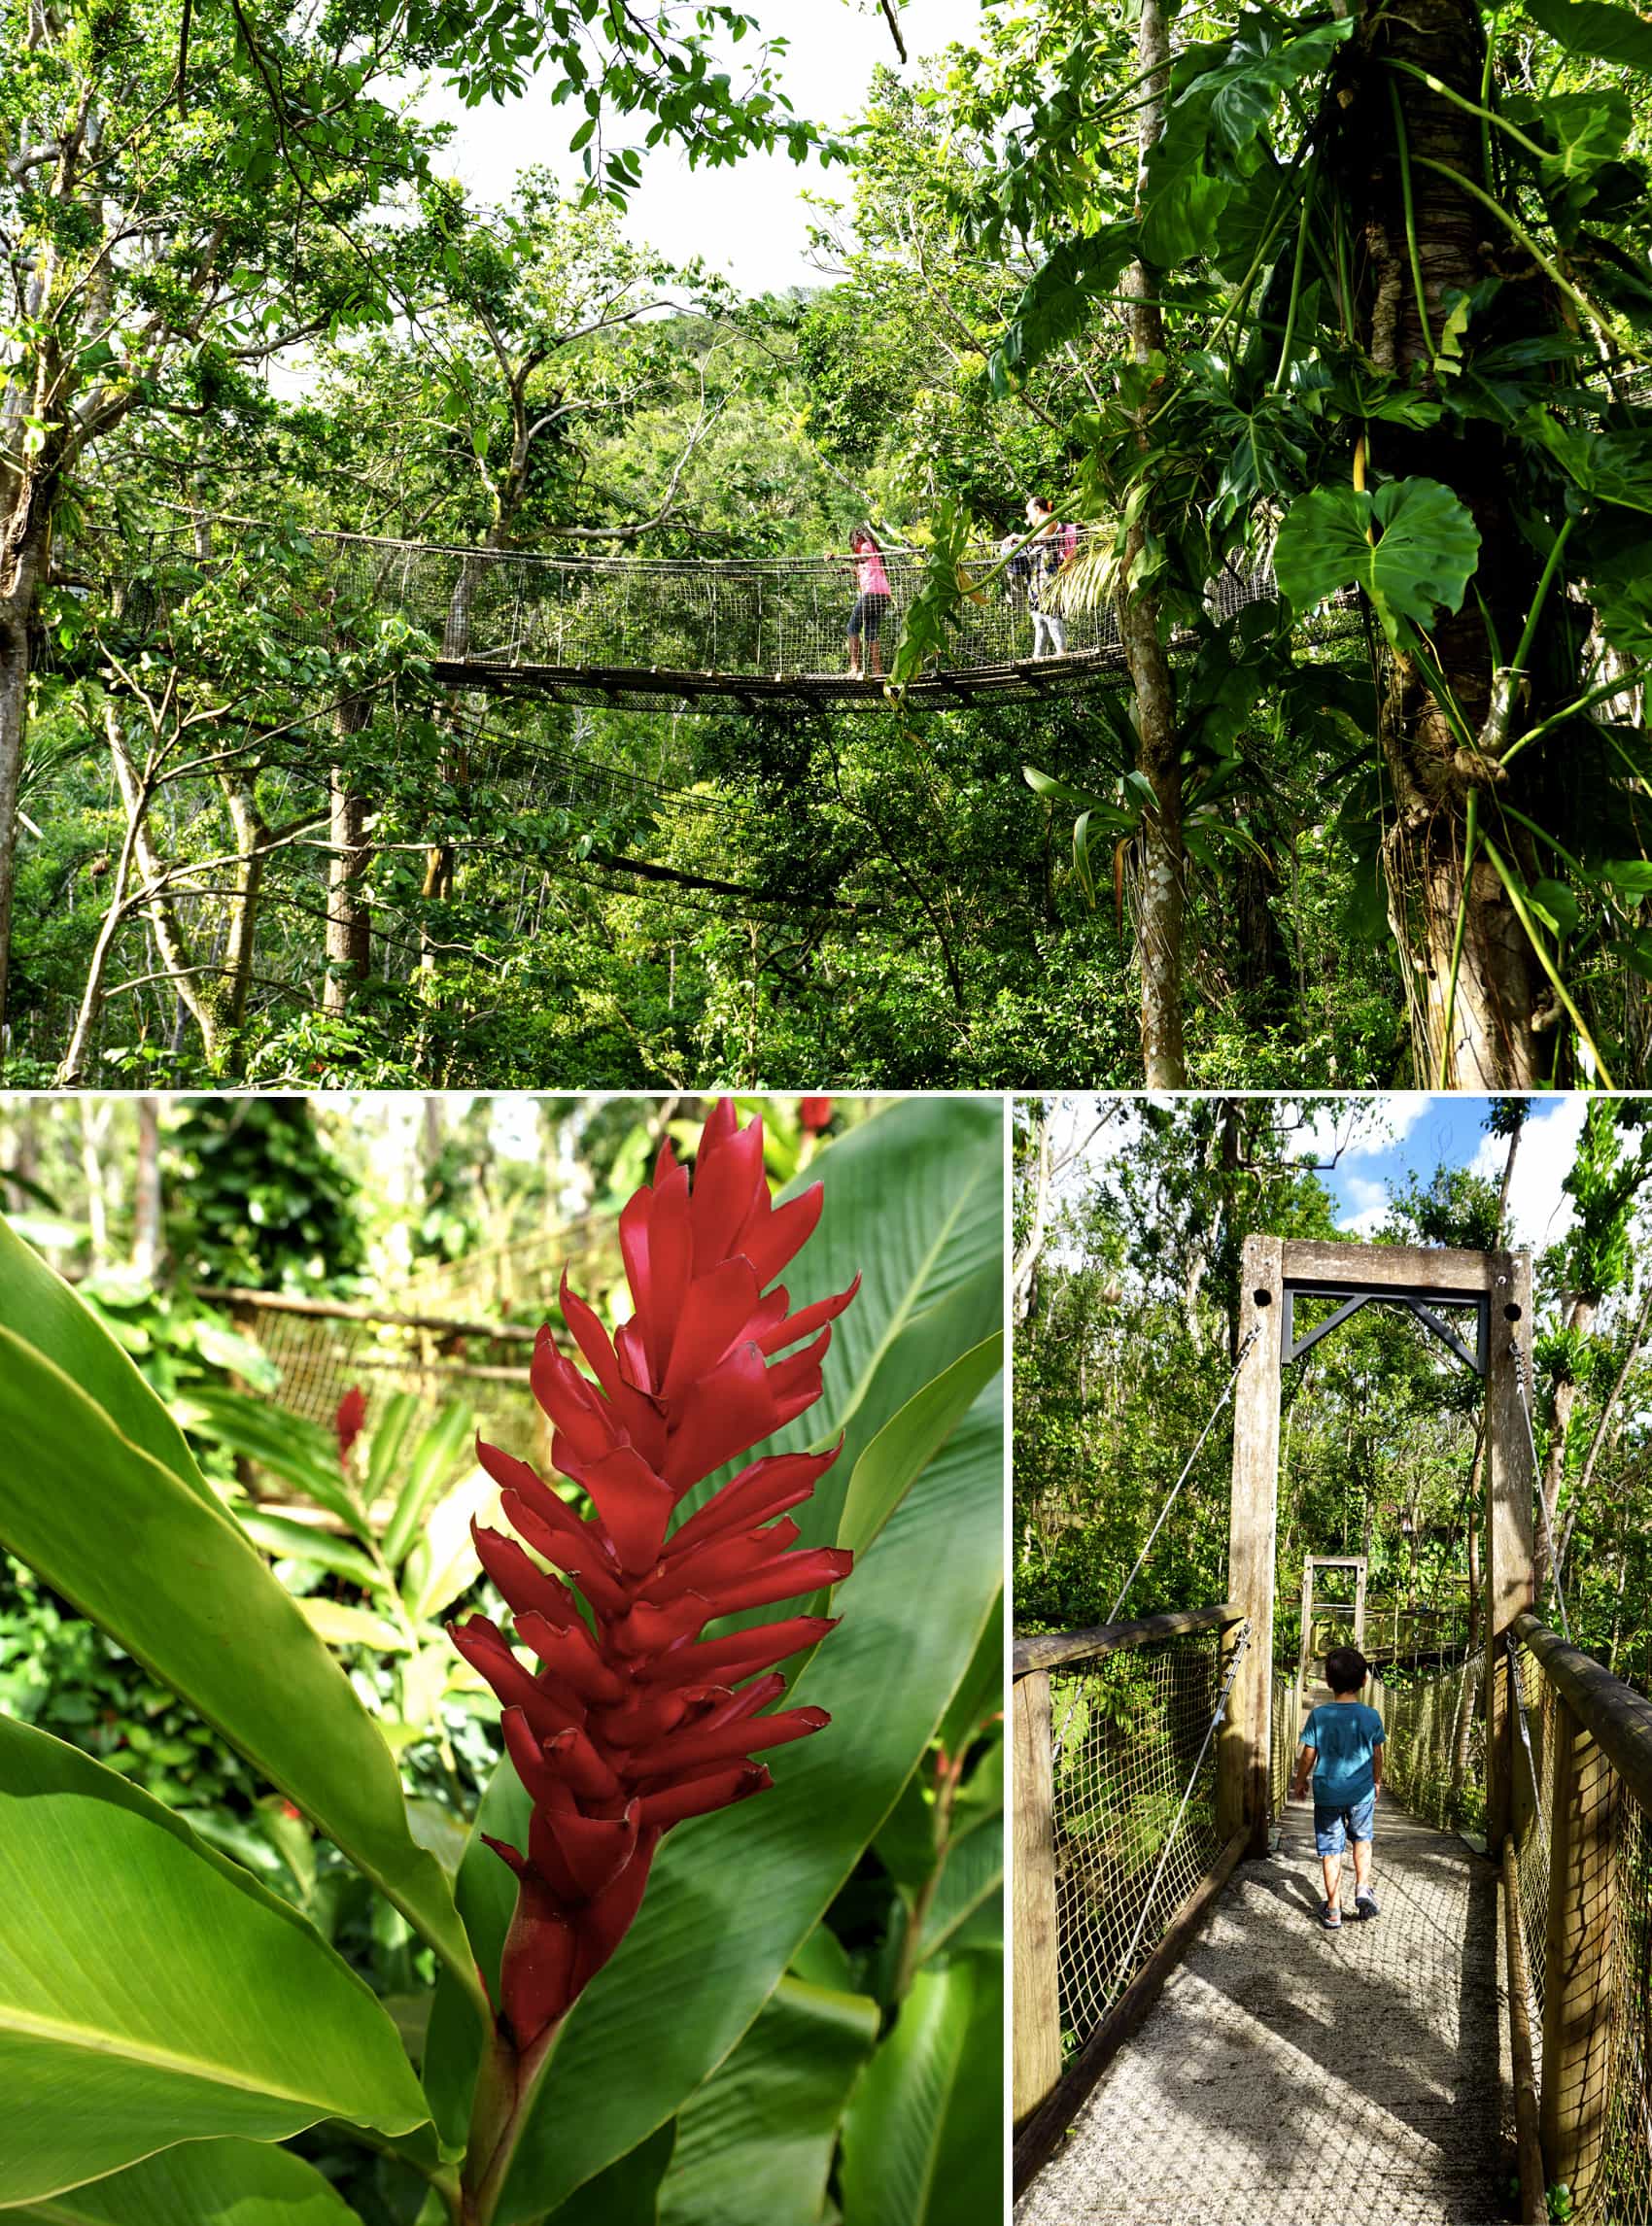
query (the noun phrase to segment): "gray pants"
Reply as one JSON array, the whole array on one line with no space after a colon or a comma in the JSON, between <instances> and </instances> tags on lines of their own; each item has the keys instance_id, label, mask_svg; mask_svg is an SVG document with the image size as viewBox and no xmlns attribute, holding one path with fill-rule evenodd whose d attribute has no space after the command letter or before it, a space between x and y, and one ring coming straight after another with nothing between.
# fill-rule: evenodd
<instances>
[{"instance_id":1,"label":"gray pants","mask_svg":"<svg viewBox=\"0 0 1652 2226\"><path fill-rule=\"evenodd\" d=\"M1060 656L1066 654L1066 623L1064 618L1054 613L1047 613L1035 607L1031 612L1033 628L1033 655L1035 659L1050 656Z\"/></svg>"}]
</instances>

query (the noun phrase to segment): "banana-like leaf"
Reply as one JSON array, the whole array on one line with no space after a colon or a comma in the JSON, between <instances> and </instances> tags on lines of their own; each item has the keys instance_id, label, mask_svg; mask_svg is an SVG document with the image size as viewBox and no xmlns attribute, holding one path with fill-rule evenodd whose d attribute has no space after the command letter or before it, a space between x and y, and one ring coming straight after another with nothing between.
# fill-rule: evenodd
<instances>
[{"instance_id":1,"label":"banana-like leaf","mask_svg":"<svg viewBox=\"0 0 1652 2226\"><path fill-rule=\"evenodd\" d=\"M670 2121L572 2195L543 2221L543 2226L659 2226L662 2181L673 2154L676 2127Z\"/></svg>"},{"instance_id":2,"label":"banana-like leaf","mask_svg":"<svg viewBox=\"0 0 1652 2226\"><path fill-rule=\"evenodd\" d=\"M22 1291L56 1282L43 1264L19 1247L0 1254L0 1541L201 1713L264 1777L302 1809L409 1918L478 1999L468 1944L440 1866L410 1835L398 1774L382 1738L341 1670L228 1512L213 1496L118 1427L102 1400L111 1386L121 1387L124 1358L111 1343L82 1340L74 1381L16 1328ZM122 1405L145 1418L126 1386Z\"/></svg>"},{"instance_id":3,"label":"banana-like leaf","mask_svg":"<svg viewBox=\"0 0 1652 2226\"><path fill-rule=\"evenodd\" d=\"M828 1708L833 1725L781 1758L773 1790L729 1811L683 1826L664 1842L637 1920L612 1961L574 2005L528 2115L497 2226L522 2226L584 2183L671 2117L740 2041L893 1807L971 1662L1000 1592L1003 1429L1001 1384L985 1389L834 1597L844 1621L809 1661L789 1697ZM484 1971L495 1974L516 1887L503 1864L474 1840L461 1872L460 1896ZM452 2022L454 2003L444 1981L431 2028L426 2081L444 2131L465 2115L474 2045ZM521 1845L527 1801L508 1766L496 1773L477 1829ZM637 2048L638 2016L646 2019L648 2046Z\"/></svg>"},{"instance_id":4,"label":"banana-like leaf","mask_svg":"<svg viewBox=\"0 0 1652 2226\"><path fill-rule=\"evenodd\" d=\"M247 1535L267 1553L279 1558L302 1560L345 1578L365 1590L384 1591L384 1580L377 1566L359 1545L314 1525L265 1512L251 1502L238 1502L231 1509Z\"/></svg>"},{"instance_id":5,"label":"banana-like leaf","mask_svg":"<svg viewBox=\"0 0 1652 2226\"><path fill-rule=\"evenodd\" d=\"M452 1483L462 1470L474 1466L470 1449L475 1433L475 1413L464 1399L455 1399L422 1434L407 1462L406 1473L383 1545L384 1557L393 1568L398 1565L410 1547L429 1509L445 1485ZM377 1469L378 1446L374 1442L374 1462ZM386 1477L387 1486L396 1480Z\"/></svg>"},{"instance_id":6,"label":"banana-like leaf","mask_svg":"<svg viewBox=\"0 0 1652 2226\"><path fill-rule=\"evenodd\" d=\"M190 2141L166 2150L113 2175L5 2213L8 2225L28 2226L361 2226L358 2216L318 2171L284 2148L232 2139Z\"/></svg>"},{"instance_id":7,"label":"banana-like leaf","mask_svg":"<svg viewBox=\"0 0 1652 2226\"><path fill-rule=\"evenodd\" d=\"M0 2091L6 2095L7 2139L0 2154L0 2206L36 2202L130 2165L177 2142L232 2136L274 2140L332 2116L396 2136L424 2124L429 2112L393 2025L370 1992L294 1909L199 1840L178 1816L89 1757L37 1729L0 1718Z\"/></svg>"},{"instance_id":8,"label":"banana-like leaf","mask_svg":"<svg viewBox=\"0 0 1652 2226\"><path fill-rule=\"evenodd\" d=\"M972 1348L916 1393L884 1425L857 1461L848 1489L838 1542L858 1555L865 1554L900 1501L1002 1365L1003 1337L1001 1329Z\"/></svg>"},{"instance_id":9,"label":"banana-like leaf","mask_svg":"<svg viewBox=\"0 0 1652 2226\"><path fill-rule=\"evenodd\" d=\"M345 1523L358 1538L367 1540L371 1533L364 1512L343 1479L334 1437L314 1422L282 1410L271 1402L224 1387L192 1387L182 1404L190 1428L265 1469Z\"/></svg>"},{"instance_id":10,"label":"banana-like leaf","mask_svg":"<svg viewBox=\"0 0 1652 2226\"><path fill-rule=\"evenodd\" d=\"M659 2226L819 2226L841 2120L851 2087L878 2038L878 2009L869 1997L824 1989L790 1976L783 1978L741 2043L679 2112L676 2151L662 2190Z\"/></svg>"},{"instance_id":11,"label":"banana-like leaf","mask_svg":"<svg viewBox=\"0 0 1652 2226\"><path fill-rule=\"evenodd\" d=\"M842 2183L843 2226L998 2226L1003 2216L1002 2173L1003 2107L1001 1959L984 1953L920 1971L852 2097L844 2123Z\"/></svg>"}]
</instances>

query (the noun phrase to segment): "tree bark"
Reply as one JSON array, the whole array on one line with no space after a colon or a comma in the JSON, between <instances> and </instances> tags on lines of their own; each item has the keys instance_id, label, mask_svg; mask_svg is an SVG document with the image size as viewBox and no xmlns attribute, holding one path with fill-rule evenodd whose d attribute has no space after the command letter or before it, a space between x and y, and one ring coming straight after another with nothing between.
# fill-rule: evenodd
<instances>
[{"instance_id":1,"label":"tree bark","mask_svg":"<svg viewBox=\"0 0 1652 2226\"><path fill-rule=\"evenodd\" d=\"M13 914L15 909L17 820L27 718L30 628L40 582L44 575L50 532L49 492L36 481L24 480L15 489L16 499L0 541L0 1074L9 1048L8 1001Z\"/></svg>"},{"instance_id":2,"label":"tree bark","mask_svg":"<svg viewBox=\"0 0 1652 2226\"><path fill-rule=\"evenodd\" d=\"M371 963L371 916L360 894L372 856L364 835L365 800L352 791L346 770L336 765L329 769L329 840L324 1010L337 1015L347 1011L356 990L369 977ZM338 707L337 726L342 736L360 733L366 724L367 703L356 697Z\"/></svg>"},{"instance_id":3,"label":"tree bark","mask_svg":"<svg viewBox=\"0 0 1652 2226\"><path fill-rule=\"evenodd\" d=\"M1136 591L1131 579L1145 550L1145 531L1139 524L1127 531L1119 599L1120 635L1137 705L1137 767L1151 787L1153 806L1143 816L1137 923L1142 976L1140 1024L1145 1084L1150 1089L1182 1088L1187 1079L1183 1025L1183 954L1185 905L1181 752L1171 671L1160 633L1157 596ZM1143 0L1137 39L1137 67L1147 83L1138 128L1139 174L1161 131L1169 84L1169 18L1164 0ZM1156 274L1139 261L1125 274L1126 315L1134 360L1141 364L1164 348Z\"/></svg>"},{"instance_id":4,"label":"tree bark","mask_svg":"<svg viewBox=\"0 0 1652 2226\"><path fill-rule=\"evenodd\" d=\"M1430 636L1444 689L1437 692L1411 654L1386 653L1378 736L1394 795L1394 820L1383 851L1394 920L1423 985L1416 1004L1418 1067L1446 1086L1518 1091L1536 1082L1546 1001L1541 971L1496 871L1482 852L1463 878L1468 793L1489 788L1512 802L1530 780L1524 764L1515 779L1497 760L1493 653L1482 603L1504 654L1520 639L1540 569L1515 519L1504 435L1485 422L1448 430L1383 422L1366 426L1355 458L1355 485L1382 476L1433 478L1451 489L1472 515L1482 539L1477 568L1462 611L1441 615ZM1497 268L1499 249L1471 197L1429 161L1481 183L1479 120L1448 97L1479 104L1485 31L1476 0L1424 0L1397 11L1365 0L1334 95L1343 191L1365 272L1358 305L1371 363L1428 395L1436 392L1429 343L1444 331L1446 291L1466 293ZM1546 329L1557 323L1539 273L1510 277L1474 337ZM1405 219L1405 177L1410 176L1419 301ZM1451 724L1446 694L1457 704L1474 746ZM1450 980L1460 914L1463 938L1454 994ZM1438 93L1393 60L1433 76L1447 90ZM1531 859L1517 849L1513 863L1530 877ZM1394 97L1406 135L1402 156Z\"/></svg>"}]
</instances>

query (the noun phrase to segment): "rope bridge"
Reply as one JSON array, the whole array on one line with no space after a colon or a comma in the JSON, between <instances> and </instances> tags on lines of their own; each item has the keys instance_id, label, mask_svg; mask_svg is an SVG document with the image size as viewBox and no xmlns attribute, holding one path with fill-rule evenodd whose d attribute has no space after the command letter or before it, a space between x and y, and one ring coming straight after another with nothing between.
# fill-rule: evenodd
<instances>
[{"instance_id":1,"label":"rope bridge","mask_svg":"<svg viewBox=\"0 0 1652 2226\"><path fill-rule=\"evenodd\" d=\"M206 582L263 543L282 552L283 582L271 609L284 640L331 649L369 638L383 620L399 619L419 637L435 679L449 686L638 708L746 709L786 702L878 707L886 699L874 656L864 677L850 672L846 634L857 600L857 564L847 556L719 560L569 557L447 546L207 517L147 537L87 529L64 560L70 585L96 579L122 622L149 635L168 627ZM1030 699L1119 684L1125 666L1112 598L1094 592L1109 529L1078 531L1069 560L1051 576L985 546L966 552L960 570L962 595L942 660L910 685L912 699L946 706ZM886 549L881 558L890 597L877 615L881 661L892 659L904 617L923 588L927 558L921 550ZM1211 610L1222 619L1276 595L1270 572L1227 572L1207 591ZM1035 606L1060 620L1060 653L1033 656Z\"/></svg>"}]
</instances>

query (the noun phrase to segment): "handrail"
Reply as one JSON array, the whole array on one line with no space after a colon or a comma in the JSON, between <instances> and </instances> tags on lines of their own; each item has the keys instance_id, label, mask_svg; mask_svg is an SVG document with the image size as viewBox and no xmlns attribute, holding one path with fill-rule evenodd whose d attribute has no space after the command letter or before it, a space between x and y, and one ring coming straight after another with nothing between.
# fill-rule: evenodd
<instances>
[{"instance_id":1,"label":"handrail","mask_svg":"<svg viewBox=\"0 0 1652 2226\"><path fill-rule=\"evenodd\" d=\"M1652 1814L1652 1704L1603 1666L1545 1626L1534 1613L1526 1612L1511 1627L1574 1710L1580 1723L1602 1750L1641 1808Z\"/></svg>"},{"instance_id":2,"label":"handrail","mask_svg":"<svg viewBox=\"0 0 1652 2226\"><path fill-rule=\"evenodd\" d=\"M1244 1610L1232 1600L1209 1607L1165 1612L1152 1617L1064 1633L1038 1634L1015 1641L1013 1652L1013 1675L1016 1681L1033 1672L1053 1668L1081 1659L1091 1659L1194 1630L1223 1627L1244 1620Z\"/></svg>"}]
</instances>

